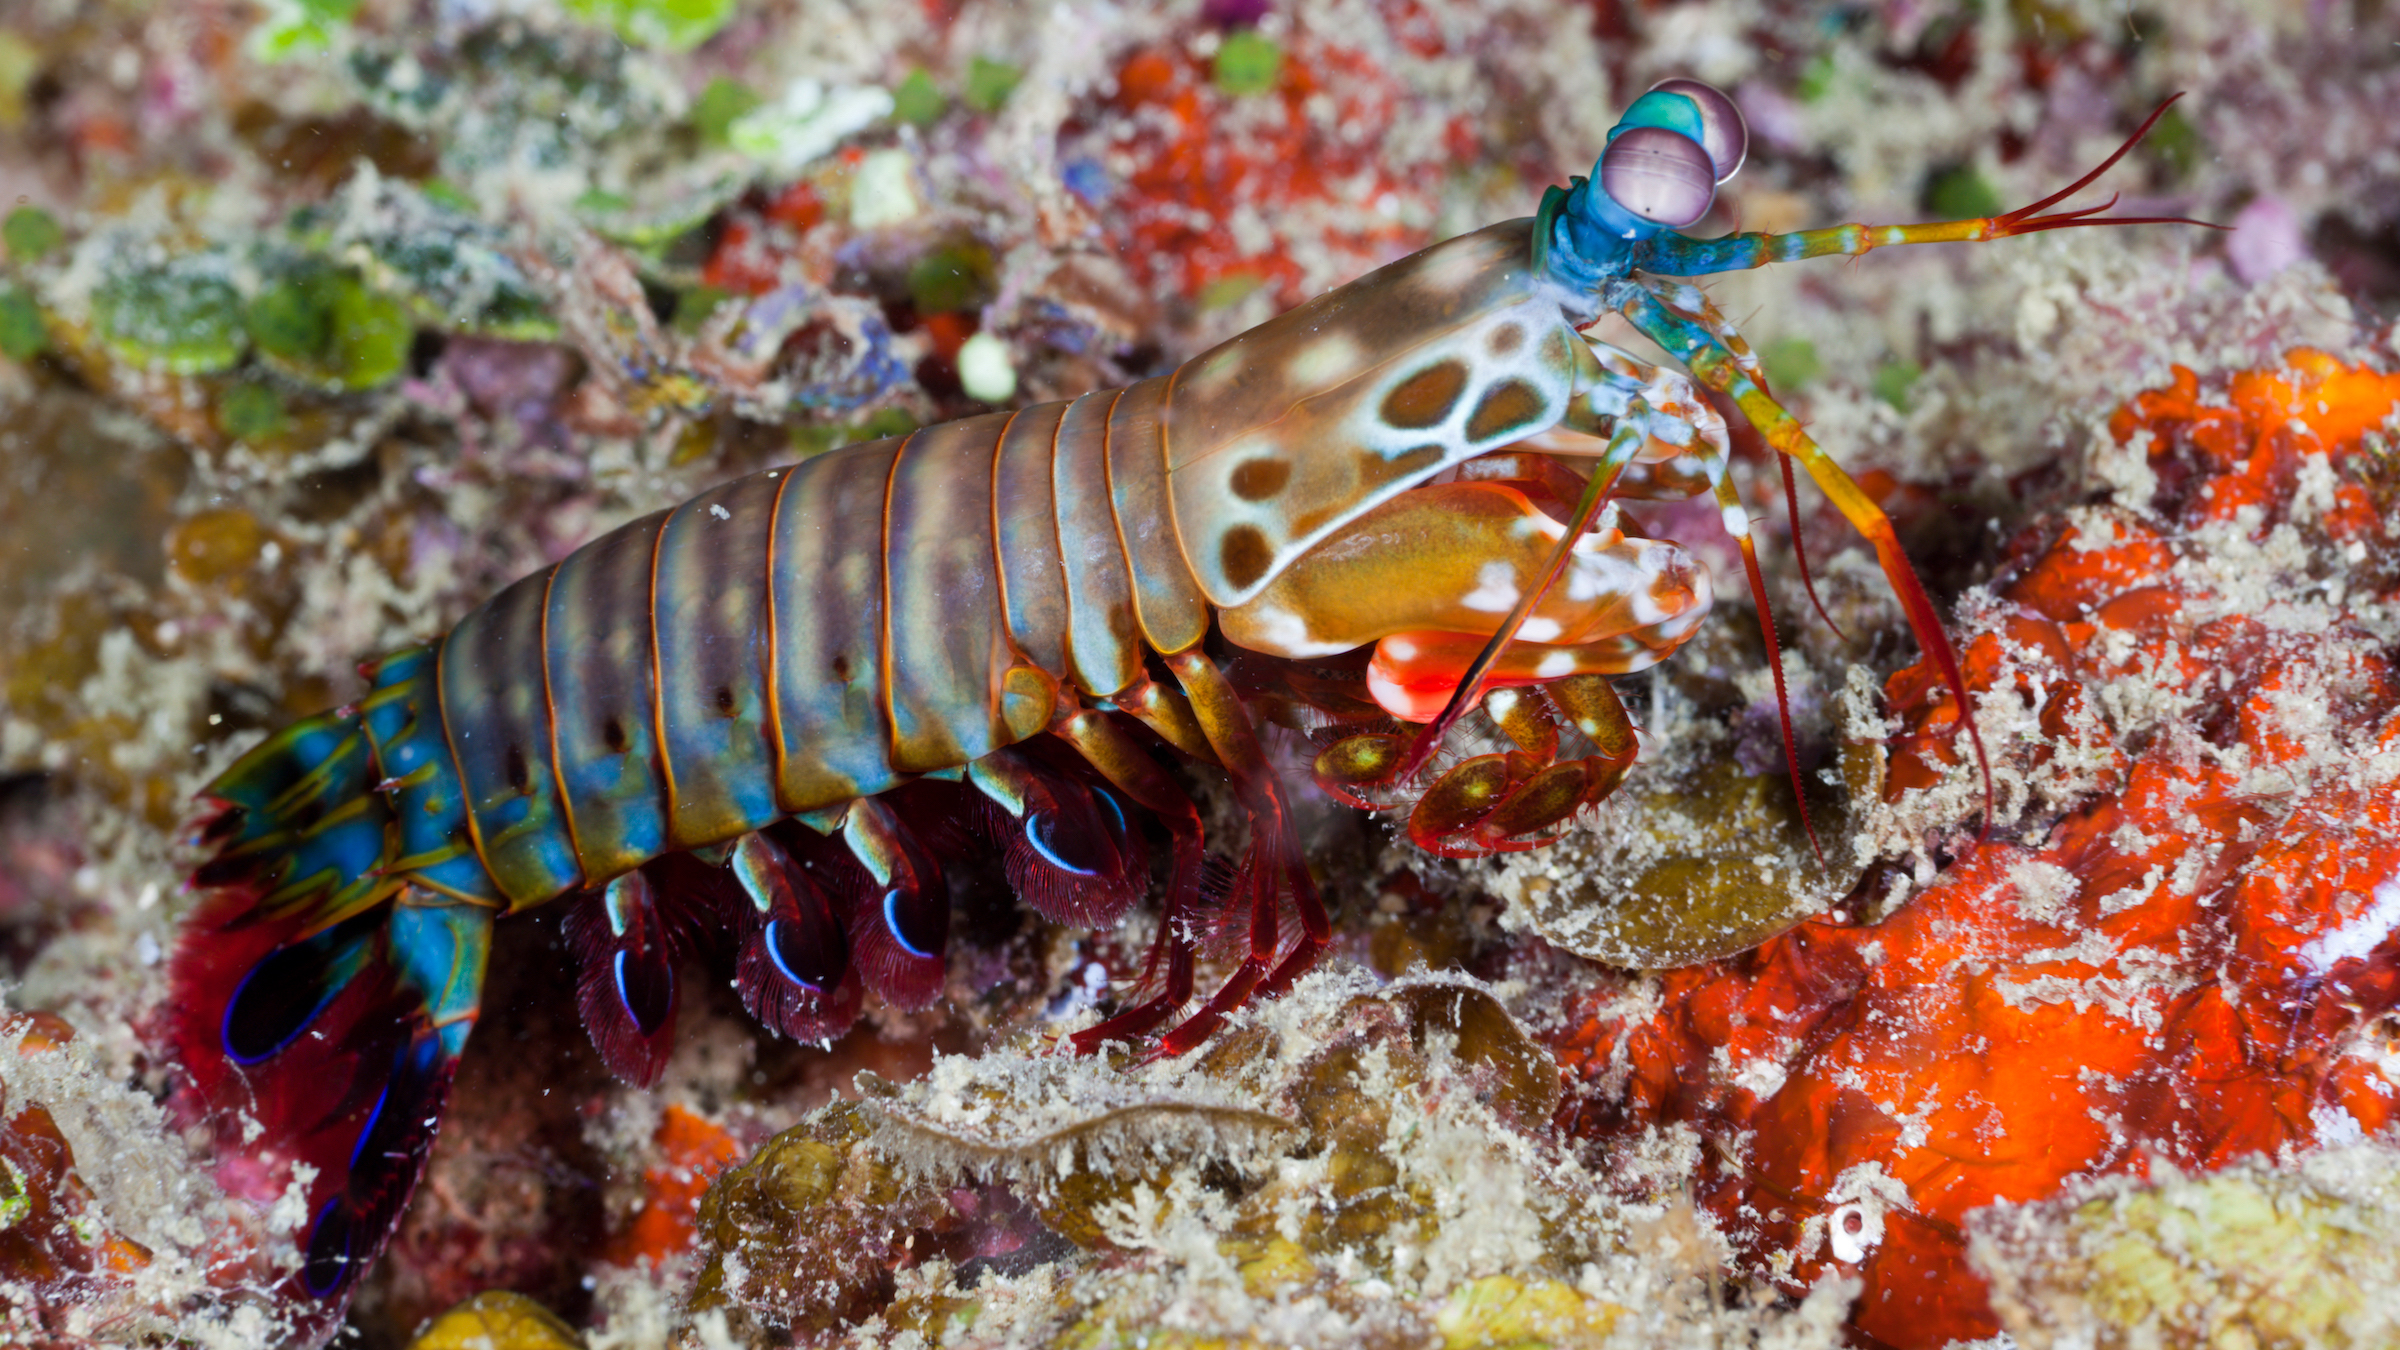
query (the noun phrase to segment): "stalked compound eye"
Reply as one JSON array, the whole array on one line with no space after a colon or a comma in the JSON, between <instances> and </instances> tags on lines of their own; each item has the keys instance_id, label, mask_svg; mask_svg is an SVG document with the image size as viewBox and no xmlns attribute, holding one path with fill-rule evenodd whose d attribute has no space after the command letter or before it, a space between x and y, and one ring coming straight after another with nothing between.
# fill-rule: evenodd
<instances>
[{"instance_id":1,"label":"stalked compound eye","mask_svg":"<svg viewBox=\"0 0 2400 1350\"><path fill-rule=\"evenodd\" d=\"M1699 140L1714 168L1715 182L1722 184L1733 176L1746 160L1748 134L1745 120L1733 100L1715 87L1689 77L1674 77L1659 82L1649 91L1678 94L1692 101L1700 113L1702 133Z\"/></svg>"},{"instance_id":2,"label":"stalked compound eye","mask_svg":"<svg viewBox=\"0 0 2400 1350\"><path fill-rule=\"evenodd\" d=\"M1612 200L1636 216L1671 229L1680 229L1702 220L1713 202L1716 180L1712 163L1702 145L1681 134L1658 127L1634 126L1623 129L1611 142L1599 163L1599 186Z\"/></svg>"}]
</instances>

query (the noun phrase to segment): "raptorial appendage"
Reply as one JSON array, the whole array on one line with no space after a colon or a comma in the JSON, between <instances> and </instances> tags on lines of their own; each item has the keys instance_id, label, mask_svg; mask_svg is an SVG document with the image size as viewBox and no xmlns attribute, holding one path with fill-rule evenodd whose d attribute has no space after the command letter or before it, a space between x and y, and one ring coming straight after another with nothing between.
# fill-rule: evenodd
<instances>
[{"instance_id":1,"label":"raptorial appendage","mask_svg":"<svg viewBox=\"0 0 2400 1350\"><path fill-rule=\"evenodd\" d=\"M603 1061L630 1083L660 1079L693 969L729 978L764 1027L806 1041L847 1029L867 996L922 1007L945 990L953 857L994 852L1017 898L1059 924L1106 926L1161 880L1161 919L1130 1005L1070 1038L1073 1048L1188 1052L1246 1003L1284 990L1330 945L1331 929L1260 726L1272 720L1312 737L1316 779L1344 802L1403 813L1416 844L1455 857L1535 847L1617 788L1636 761L1639 737L1608 681L1669 658L1709 612L1714 583L1683 547L1639 535L1622 502L1712 496L1739 549L1782 702L1782 668L1726 427L1702 387L1738 406L1783 463L1803 468L1867 540L1962 707L1967 696L1942 625L1882 512L1774 399L1750 347L1686 276L1789 259L2127 221L2039 204L1990 221L1686 239L1747 151L1732 100L1696 81L1666 81L1629 107L1590 179L1550 193L1537 217L1489 226L1400 260L1129 388L941 425L750 475L612 531L470 612L446 637L370 664L365 696L264 741L209 786L195 909L172 965L185 1109L218 1133L228 1188L268 1206L303 1178L309 1215L288 1292L310 1339L328 1336L416 1186L478 1007L494 920L560 899L583 1018ZM1248 849L1216 862L1174 764L1223 777L1249 820ZM1683 368L1652 365L1582 334L1610 312L1627 318ZM1204 932L1233 936L1230 975L1194 1009L1196 952Z\"/></svg>"}]
</instances>

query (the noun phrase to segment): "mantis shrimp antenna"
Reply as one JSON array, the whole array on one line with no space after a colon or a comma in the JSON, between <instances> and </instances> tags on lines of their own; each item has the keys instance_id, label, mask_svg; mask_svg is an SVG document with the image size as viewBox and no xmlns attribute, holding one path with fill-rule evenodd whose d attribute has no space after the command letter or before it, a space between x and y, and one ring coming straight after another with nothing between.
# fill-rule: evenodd
<instances>
[{"instance_id":1,"label":"mantis shrimp antenna","mask_svg":"<svg viewBox=\"0 0 2400 1350\"><path fill-rule=\"evenodd\" d=\"M2187 224L2222 230L2211 222L2167 216L2103 217L2120 198L2072 211L2046 212L2100 178L2148 134L2182 94L2164 99L2122 144L2090 171L2055 193L2002 216L1957 221L1881 226L1849 224L1787 234L1744 233L1700 241L1634 218L1649 213L1589 196L1606 187L1579 183L1589 213L1624 241L1573 265L1599 280L1602 300L1680 360L1701 382L1730 398L1780 456L1790 502L1793 461L1798 461L1872 546L1924 650L1940 669L1973 747L1983 785L1984 809L1980 838L1988 838L1997 811L1994 777L1957 656L1928 595L1904 553L1889 518L1767 392L1739 338L1714 317L1665 300L1652 277L1702 275L1822 256L1855 256L1885 245L1983 241L2080 226ZM1423 728L1401 766L1403 781L1419 770L1461 715L1480 701L1493 667L1561 572L1574 542L1595 520L1623 462L1613 441L1545 569L1465 672L1443 711ZM1776 681L1785 754L1805 829L1815 848L1776 641L1748 530L1737 530ZM1793 505L1795 546L1799 548L1797 512ZM1811 584L1810 597L1825 614Z\"/></svg>"}]
</instances>

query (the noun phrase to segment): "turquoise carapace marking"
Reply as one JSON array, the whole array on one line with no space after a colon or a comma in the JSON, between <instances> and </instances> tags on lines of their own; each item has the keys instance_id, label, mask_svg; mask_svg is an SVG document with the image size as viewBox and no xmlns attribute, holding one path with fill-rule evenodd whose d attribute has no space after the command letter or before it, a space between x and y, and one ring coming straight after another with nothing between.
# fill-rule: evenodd
<instances>
[{"instance_id":1,"label":"turquoise carapace marking","mask_svg":"<svg viewBox=\"0 0 2400 1350\"><path fill-rule=\"evenodd\" d=\"M580 884L581 871L567 827L553 765L543 669L543 613L551 569L516 582L463 620L441 643L437 673L442 720L462 784L476 848L498 888L516 908L537 904Z\"/></svg>"},{"instance_id":2,"label":"turquoise carapace marking","mask_svg":"<svg viewBox=\"0 0 2400 1350\"><path fill-rule=\"evenodd\" d=\"M544 645L557 772L585 884L619 875L664 852L667 845L666 787L658 756L652 634L652 581L656 544L668 513L660 512L627 524L580 549L557 567L548 592Z\"/></svg>"},{"instance_id":3,"label":"turquoise carapace marking","mask_svg":"<svg viewBox=\"0 0 2400 1350\"><path fill-rule=\"evenodd\" d=\"M675 509L659 542L656 578L658 693L663 748L670 792L669 837L673 846L689 848L735 838L777 818L773 753L768 726L768 551L776 499L787 469L737 478Z\"/></svg>"},{"instance_id":4,"label":"turquoise carapace marking","mask_svg":"<svg viewBox=\"0 0 2400 1350\"><path fill-rule=\"evenodd\" d=\"M389 799L398 834L396 855L387 866L418 884L458 898L492 904L502 899L473 848L462 788L442 732L435 681L435 648L426 644L384 658L375 668L373 689L359 704L360 716L387 784L397 784Z\"/></svg>"},{"instance_id":5,"label":"turquoise carapace marking","mask_svg":"<svg viewBox=\"0 0 2400 1350\"><path fill-rule=\"evenodd\" d=\"M1704 141L1704 123L1698 106L1690 97L1669 91L1653 90L1643 95L1630 105L1607 135L1607 141L1612 144L1621 133L1635 127L1653 127L1673 131L1699 143Z\"/></svg>"},{"instance_id":6,"label":"turquoise carapace marking","mask_svg":"<svg viewBox=\"0 0 2400 1350\"><path fill-rule=\"evenodd\" d=\"M435 1029L445 1053L454 1057L461 1051L477 1014L488 962L491 928L497 912L492 908L409 888L395 902L388 931L390 956L402 987L418 989L425 1000L425 1016Z\"/></svg>"}]
</instances>

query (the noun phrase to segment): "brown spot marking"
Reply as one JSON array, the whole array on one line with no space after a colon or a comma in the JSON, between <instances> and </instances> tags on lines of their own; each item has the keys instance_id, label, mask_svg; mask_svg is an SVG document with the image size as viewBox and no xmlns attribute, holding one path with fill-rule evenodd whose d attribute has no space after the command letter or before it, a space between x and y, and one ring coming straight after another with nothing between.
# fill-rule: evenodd
<instances>
[{"instance_id":1,"label":"brown spot marking","mask_svg":"<svg viewBox=\"0 0 2400 1350\"><path fill-rule=\"evenodd\" d=\"M1291 467L1288 461L1274 456L1262 456L1245 461L1235 468L1230 479L1231 490L1241 499L1253 502L1262 501L1279 493L1289 480Z\"/></svg>"},{"instance_id":2,"label":"brown spot marking","mask_svg":"<svg viewBox=\"0 0 2400 1350\"><path fill-rule=\"evenodd\" d=\"M1241 524L1227 531L1220 545L1220 566L1228 581L1237 589L1246 589L1265 575L1273 559L1273 552L1263 532L1253 525Z\"/></svg>"},{"instance_id":3,"label":"brown spot marking","mask_svg":"<svg viewBox=\"0 0 2400 1350\"><path fill-rule=\"evenodd\" d=\"M714 704L719 715L728 718L735 716L737 709L737 701L731 686L719 685L714 692Z\"/></svg>"},{"instance_id":4,"label":"brown spot marking","mask_svg":"<svg viewBox=\"0 0 2400 1350\"><path fill-rule=\"evenodd\" d=\"M1553 330L1544 340L1540 358L1547 368L1561 371L1573 368L1572 355L1566 330L1562 328Z\"/></svg>"},{"instance_id":5,"label":"brown spot marking","mask_svg":"<svg viewBox=\"0 0 2400 1350\"><path fill-rule=\"evenodd\" d=\"M531 795L532 791L529 762L522 747L511 745L508 750L505 759L505 771L507 782L513 790L522 795Z\"/></svg>"},{"instance_id":6,"label":"brown spot marking","mask_svg":"<svg viewBox=\"0 0 2400 1350\"><path fill-rule=\"evenodd\" d=\"M1508 323L1494 330L1488 341L1488 349L1493 355L1504 357L1516 351L1523 345L1525 334L1523 327L1516 323Z\"/></svg>"},{"instance_id":7,"label":"brown spot marking","mask_svg":"<svg viewBox=\"0 0 2400 1350\"><path fill-rule=\"evenodd\" d=\"M1305 514L1292 521L1290 527L1292 536L1295 540L1305 538L1335 518L1338 513L1335 508L1321 508Z\"/></svg>"},{"instance_id":8,"label":"brown spot marking","mask_svg":"<svg viewBox=\"0 0 2400 1350\"><path fill-rule=\"evenodd\" d=\"M1520 380L1507 380L1494 387L1485 395L1467 425L1467 436L1474 441L1487 440L1538 422L1546 410L1546 400L1534 387Z\"/></svg>"},{"instance_id":9,"label":"brown spot marking","mask_svg":"<svg viewBox=\"0 0 2400 1350\"><path fill-rule=\"evenodd\" d=\"M612 753L625 754L629 747L629 742L625 727L621 719L615 716L610 716L603 721L602 734L605 745Z\"/></svg>"},{"instance_id":10,"label":"brown spot marking","mask_svg":"<svg viewBox=\"0 0 2400 1350\"><path fill-rule=\"evenodd\" d=\"M1359 455L1359 477L1363 487L1370 490L1438 465L1446 456L1448 449L1443 443L1436 442L1415 447L1397 456L1389 458L1370 453Z\"/></svg>"},{"instance_id":11,"label":"brown spot marking","mask_svg":"<svg viewBox=\"0 0 2400 1350\"><path fill-rule=\"evenodd\" d=\"M1422 429L1437 426L1447 418L1467 385L1467 369L1461 361L1447 360L1418 372L1393 389L1382 402L1380 412L1385 424L1402 429Z\"/></svg>"},{"instance_id":12,"label":"brown spot marking","mask_svg":"<svg viewBox=\"0 0 2400 1350\"><path fill-rule=\"evenodd\" d=\"M831 670L836 681L845 684L851 681L851 665L846 654L837 653L832 659Z\"/></svg>"}]
</instances>

